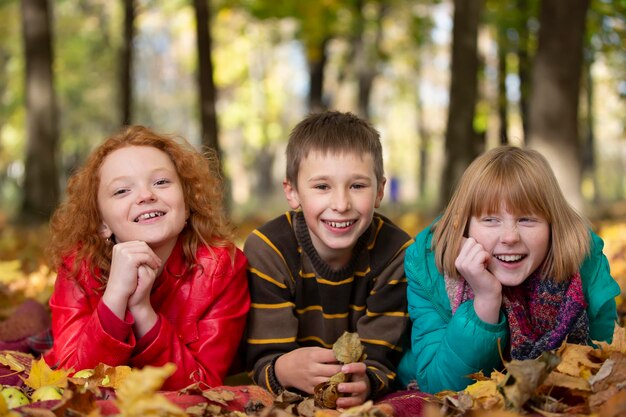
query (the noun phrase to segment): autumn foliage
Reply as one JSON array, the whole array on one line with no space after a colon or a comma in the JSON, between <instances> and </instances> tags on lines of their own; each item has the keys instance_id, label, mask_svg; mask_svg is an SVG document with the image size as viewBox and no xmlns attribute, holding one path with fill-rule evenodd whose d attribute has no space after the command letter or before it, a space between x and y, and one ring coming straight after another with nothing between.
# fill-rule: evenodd
<instances>
[{"instance_id":1,"label":"autumn foliage","mask_svg":"<svg viewBox=\"0 0 626 417\"><path fill-rule=\"evenodd\" d=\"M314 398L286 392L275 398L261 388L248 385L229 387L211 387L194 385L177 392L160 392L163 381L175 370L172 364L159 368L132 369L127 367L112 367L102 364L91 370L52 370L40 359L18 352L0 350L0 367L6 371L0 374L0 416L99 416L108 415L131 416L244 416L284 417L295 416L320 417L392 416L396 410L390 402L367 403L352 410L335 410L323 406L333 392L333 384L320 388L317 404ZM505 362L505 370L495 371L488 377L481 373L471 376L476 382L460 392L443 392L424 398L424 416L515 416L524 415L549 416L592 415L612 417L626 414L626 334L623 326L626 306L623 294L617 301L620 318L611 344L597 343L596 347L567 344L534 360ZM35 299L46 307L56 275L47 264L43 248L47 238L47 229L19 230L0 224L0 321L11 313L26 298ZM597 231L605 242L604 251L610 262L612 274L622 289L626 288L626 223L597 224ZM356 356L346 357L344 361L357 361L362 353L352 340L349 349Z\"/></svg>"}]
</instances>

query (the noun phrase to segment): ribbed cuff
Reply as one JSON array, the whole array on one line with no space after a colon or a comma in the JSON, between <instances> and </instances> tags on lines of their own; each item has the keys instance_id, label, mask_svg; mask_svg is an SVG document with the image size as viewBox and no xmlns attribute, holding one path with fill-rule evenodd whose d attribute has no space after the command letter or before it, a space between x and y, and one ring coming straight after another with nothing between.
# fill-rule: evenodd
<instances>
[{"instance_id":1,"label":"ribbed cuff","mask_svg":"<svg viewBox=\"0 0 626 417\"><path fill-rule=\"evenodd\" d=\"M280 355L274 357L271 362L268 366L267 371L267 383L270 389L274 395L278 395L284 391L285 389L279 382L276 376L275 369L275 364Z\"/></svg>"}]
</instances>

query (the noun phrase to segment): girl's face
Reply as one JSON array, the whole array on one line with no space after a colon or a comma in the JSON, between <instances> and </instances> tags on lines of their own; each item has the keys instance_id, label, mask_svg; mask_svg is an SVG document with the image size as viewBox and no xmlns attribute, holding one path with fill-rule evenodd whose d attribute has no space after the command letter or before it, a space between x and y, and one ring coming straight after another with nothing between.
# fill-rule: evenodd
<instances>
[{"instance_id":1,"label":"girl's face","mask_svg":"<svg viewBox=\"0 0 626 417\"><path fill-rule=\"evenodd\" d=\"M550 225L544 218L534 215L520 216L514 215L502 208L499 212L480 216L472 216L469 223L469 237L475 238L491 256L487 268L504 286L518 286L542 264L548 253L550 242Z\"/></svg>"},{"instance_id":2,"label":"girl's face","mask_svg":"<svg viewBox=\"0 0 626 417\"><path fill-rule=\"evenodd\" d=\"M102 222L102 233L105 238L114 235L118 243L129 241L145 241L162 260L167 259L185 225L188 214L179 177L173 163L167 154L160 150L149 146L130 146L115 150L105 158L99 171L100 177L97 199Z\"/></svg>"}]
</instances>

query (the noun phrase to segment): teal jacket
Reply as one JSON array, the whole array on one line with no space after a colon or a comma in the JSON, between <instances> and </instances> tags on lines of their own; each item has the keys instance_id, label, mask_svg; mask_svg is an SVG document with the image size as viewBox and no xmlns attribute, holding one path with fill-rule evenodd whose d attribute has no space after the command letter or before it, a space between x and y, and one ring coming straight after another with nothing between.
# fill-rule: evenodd
<instances>
[{"instance_id":1,"label":"teal jacket","mask_svg":"<svg viewBox=\"0 0 626 417\"><path fill-rule=\"evenodd\" d=\"M408 281L408 310L411 322L410 346L406 347L398 369L400 383L404 386L415 380L422 392L434 393L444 390L460 391L473 382L467 375L481 371L487 375L494 369L503 369L498 348L498 338L503 349L507 345L509 333L506 318L502 312L498 324L489 324L478 318L473 307L473 299L461 304L453 316L443 276L437 269L433 252L431 248L432 236L431 228L429 227L416 236L416 241L405 252L405 270ZM620 293L620 287L611 276L608 260L602 252L603 240L592 232L591 249L580 270L590 326L590 341L611 341L617 316L615 298Z\"/></svg>"}]
</instances>

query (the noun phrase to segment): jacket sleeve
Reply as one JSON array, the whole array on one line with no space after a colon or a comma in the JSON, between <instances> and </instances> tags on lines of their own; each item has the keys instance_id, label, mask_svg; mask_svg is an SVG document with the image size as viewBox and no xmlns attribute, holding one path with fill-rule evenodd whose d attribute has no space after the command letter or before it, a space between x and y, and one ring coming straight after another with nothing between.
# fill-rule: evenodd
<instances>
[{"instance_id":1,"label":"jacket sleeve","mask_svg":"<svg viewBox=\"0 0 626 417\"><path fill-rule=\"evenodd\" d=\"M498 342L503 348L508 342L507 321L501 312L499 323L495 324L486 323L479 319L474 310L472 300L462 303L452 316L443 278L437 270L431 248L431 236L428 229L416 237L416 241L407 251L405 259L405 269L408 281L408 311L412 323L411 340L411 352L407 352L401 363L417 382L420 389L425 392L434 393L444 390L458 391L463 389L473 381L466 376L479 371L488 374L501 364L498 349Z\"/></svg>"},{"instance_id":2,"label":"jacket sleeve","mask_svg":"<svg viewBox=\"0 0 626 417\"><path fill-rule=\"evenodd\" d=\"M620 287L610 274L610 268L608 260L603 252L603 248L604 244L601 238L592 232L591 235L591 246L589 254L581 266L580 271L585 298L588 303L587 312L589 320L590 330L590 338L594 341L602 341L611 342L615 324L618 319L615 299L620 293Z\"/></svg>"},{"instance_id":3,"label":"jacket sleeve","mask_svg":"<svg viewBox=\"0 0 626 417\"><path fill-rule=\"evenodd\" d=\"M204 271L201 279L210 280L210 294L193 294L193 298L208 300L206 312L197 320L191 319L185 323L174 325L160 312L161 326L155 339L144 351L135 353L130 362L132 367L161 366L169 362L175 363L177 368L174 374L168 378L162 388L166 390L181 389L196 381L202 381L211 386L221 385L235 356L243 333L250 304L246 273L246 260L241 250L236 250L234 262L225 250L220 252L214 265L203 263ZM194 340L187 344L185 340Z\"/></svg>"},{"instance_id":4,"label":"jacket sleeve","mask_svg":"<svg viewBox=\"0 0 626 417\"><path fill-rule=\"evenodd\" d=\"M101 362L114 366L127 364L136 343L131 331L127 341L121 341L116 339L105 331L99 318L97 308L101 298L92 288L96 285L84 266L80 272L81 279L77 281L69 277L69 259L59 269L53 293L49 301L52 317L52 329L54 341L53 348L44 356L49 365L67 369L79 370L93 368ZM128 326L132 326L132 319L127 317Z\"/></svg>"}]
</instances>

